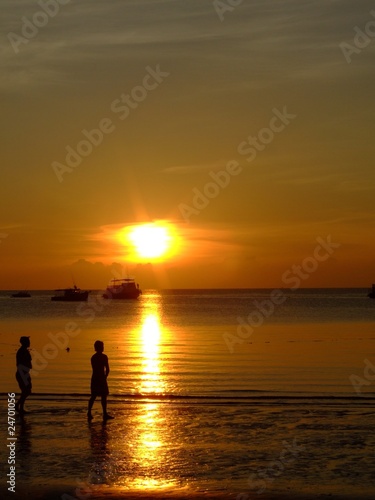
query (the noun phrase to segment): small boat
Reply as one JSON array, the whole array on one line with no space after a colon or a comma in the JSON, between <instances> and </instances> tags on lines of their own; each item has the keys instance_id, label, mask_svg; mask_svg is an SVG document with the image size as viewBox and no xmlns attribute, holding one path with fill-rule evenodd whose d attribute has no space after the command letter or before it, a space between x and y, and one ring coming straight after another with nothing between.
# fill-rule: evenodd
<instances>
[{"instance_id":1,"label":"small boat","mask_svg":"<svg viewBox=\"0 0 375 500\"><path fill-rule=\"evenodd\" d=\"M108 286L103 294L103 298L108 299L137 299L142 292L140 289L138 284L136 284L134 279L130 278L126 278L124 279L113 279Z\"/></svg>"},{"instance_id":2,"label":"small boat","mask_svg":"<svg viewBox=\"0 0 375 500\"><path fill-rule=\"evenodd\" d=\"M375 284L372 284L372 288L370 292L369 294L368 292L368 297L374 299L375 297Z\"/></svg>"},{"instance_id":3,"label":"small boat","mask_svg":"<svg viewBox=\"0 0 375 500\"><path fill-rule=\"evenodd\" d=\"M12 294L11 297L16 298L27 298L31 297L31 294L29 292L25 291L19 291L19 292Z\"/></svg>"},{"instance_id":4,"label":"small boat","mask_svg":"<svg viewBox=\"0 0 375 500\"><path fill-rule=\"evenodd\" d=\"M79 288L74 284L74 287L65 289L56 289L57 294L51 297L51 301L87 301L90 291L84 291Z\"/></svg>"}]
</instances>

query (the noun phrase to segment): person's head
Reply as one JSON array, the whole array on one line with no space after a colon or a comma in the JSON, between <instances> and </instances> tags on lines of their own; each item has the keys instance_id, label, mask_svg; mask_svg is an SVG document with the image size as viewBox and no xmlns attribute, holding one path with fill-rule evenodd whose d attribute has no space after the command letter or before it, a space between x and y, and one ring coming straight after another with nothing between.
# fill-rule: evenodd
<instances>
[{"instance_id":1,"label":"person's head","mask_svg":"<svg viewBox=\"0 0 375 500\"><path fill-rule=\"evenodd\" d=\"M94 347L95 351L100 353L104 351L104 343L101 341L97 340L94 344Z\"/></svg>"},{"instance_id":2,"label":"person's head","mask_svg":"<svg viewBox=\"0 0 375 500\"><path fill-rule=\"evenodd\" d=\"M21 336L20 339L20 343L23 347L27 347L26 348L30 346L30 337L26 336Z\"/></svg>"}]
</instances>

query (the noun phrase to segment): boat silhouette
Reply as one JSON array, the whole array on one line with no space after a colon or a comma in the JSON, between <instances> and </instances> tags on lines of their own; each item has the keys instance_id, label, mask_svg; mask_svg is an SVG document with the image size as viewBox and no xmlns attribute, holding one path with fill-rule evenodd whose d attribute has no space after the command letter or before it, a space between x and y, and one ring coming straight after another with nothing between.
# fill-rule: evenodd
<instances>
[{"instance_id":1,"label":"boat silhouette","mask_svg":"<svg viewBox=\"0 0 375 500\"><path fill-rule=\"evenodd\" d=\"M12 294L11 297L16 298L27 298L31 297L31 294L29 292L25 291L19 291L19 292Z\"/></svg>"},{"instance_id":2,"label":"boat silhouette","mask_svg":"<svg viewBox=\"0 0 375 500\"><path fill-rule=\"evenodd\" d=\"M118 299L122 300L131 299L137 299L142 292L140 289L138 284L136 284L134 278L126 278L122 279L113 279L107 287L104 294L103 293L103 298L108 299Z\"/></svg>"},{"instance_id":3,"label":"boat silhouette","mask_svg":"<svg viewBox=\"0 0 375 500\"><path fill-rule=\"evenodd\" d=\"M52 296L51 299L53 301L87 301L90 291L86 291L82 290L75 285L73 288L59 289L55 289L56 295Z\"/></svg>"}]
</instances>

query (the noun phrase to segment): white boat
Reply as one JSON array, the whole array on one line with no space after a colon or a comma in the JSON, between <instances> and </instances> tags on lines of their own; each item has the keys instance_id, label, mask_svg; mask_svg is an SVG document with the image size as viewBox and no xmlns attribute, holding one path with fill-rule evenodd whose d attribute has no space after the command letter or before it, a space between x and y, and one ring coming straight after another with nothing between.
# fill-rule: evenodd
<instances>
[{"instance_id":1,"label":"white boat","mask_svg":"<svg viewBox=\"0 0 375 500\"><path fill-rule=\"evenodd\" d=\"M103 293L103 298L108 299L122 299L120 300L129 299L137 299L142 292L140 289L138 284L136 284L134 278L126 278L122 279L113 279L107 287L104 294Z\"/></svg>"}]
</instances>

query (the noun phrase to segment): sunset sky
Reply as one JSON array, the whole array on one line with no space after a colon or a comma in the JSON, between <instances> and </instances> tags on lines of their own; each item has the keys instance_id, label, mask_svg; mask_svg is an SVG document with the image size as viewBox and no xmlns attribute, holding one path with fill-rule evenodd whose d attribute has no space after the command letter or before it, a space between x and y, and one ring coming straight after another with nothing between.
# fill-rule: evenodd
<instances>
[{"instance_id":1,"label":"sunset sky","mask_svg":"<svg viewBox=\"0 0 375 500\"><path fill-rule=\"evenodd\" d=\"M279 287L287 271L314 256L318 237L340 245L305 278L300 286L369 286L375 279L375 185L374 159L375 3L365 0L248 0L240 1L184 0L74 0L57 3L2 0L1 87L0 289L47 289L71 286L73 278L81 288L103 288L116 271L135 276L142 288ZM139 225L153 222L168 229L168 251L158 258L138 254L126 235Z\"/></svg>"}]
</instances>

